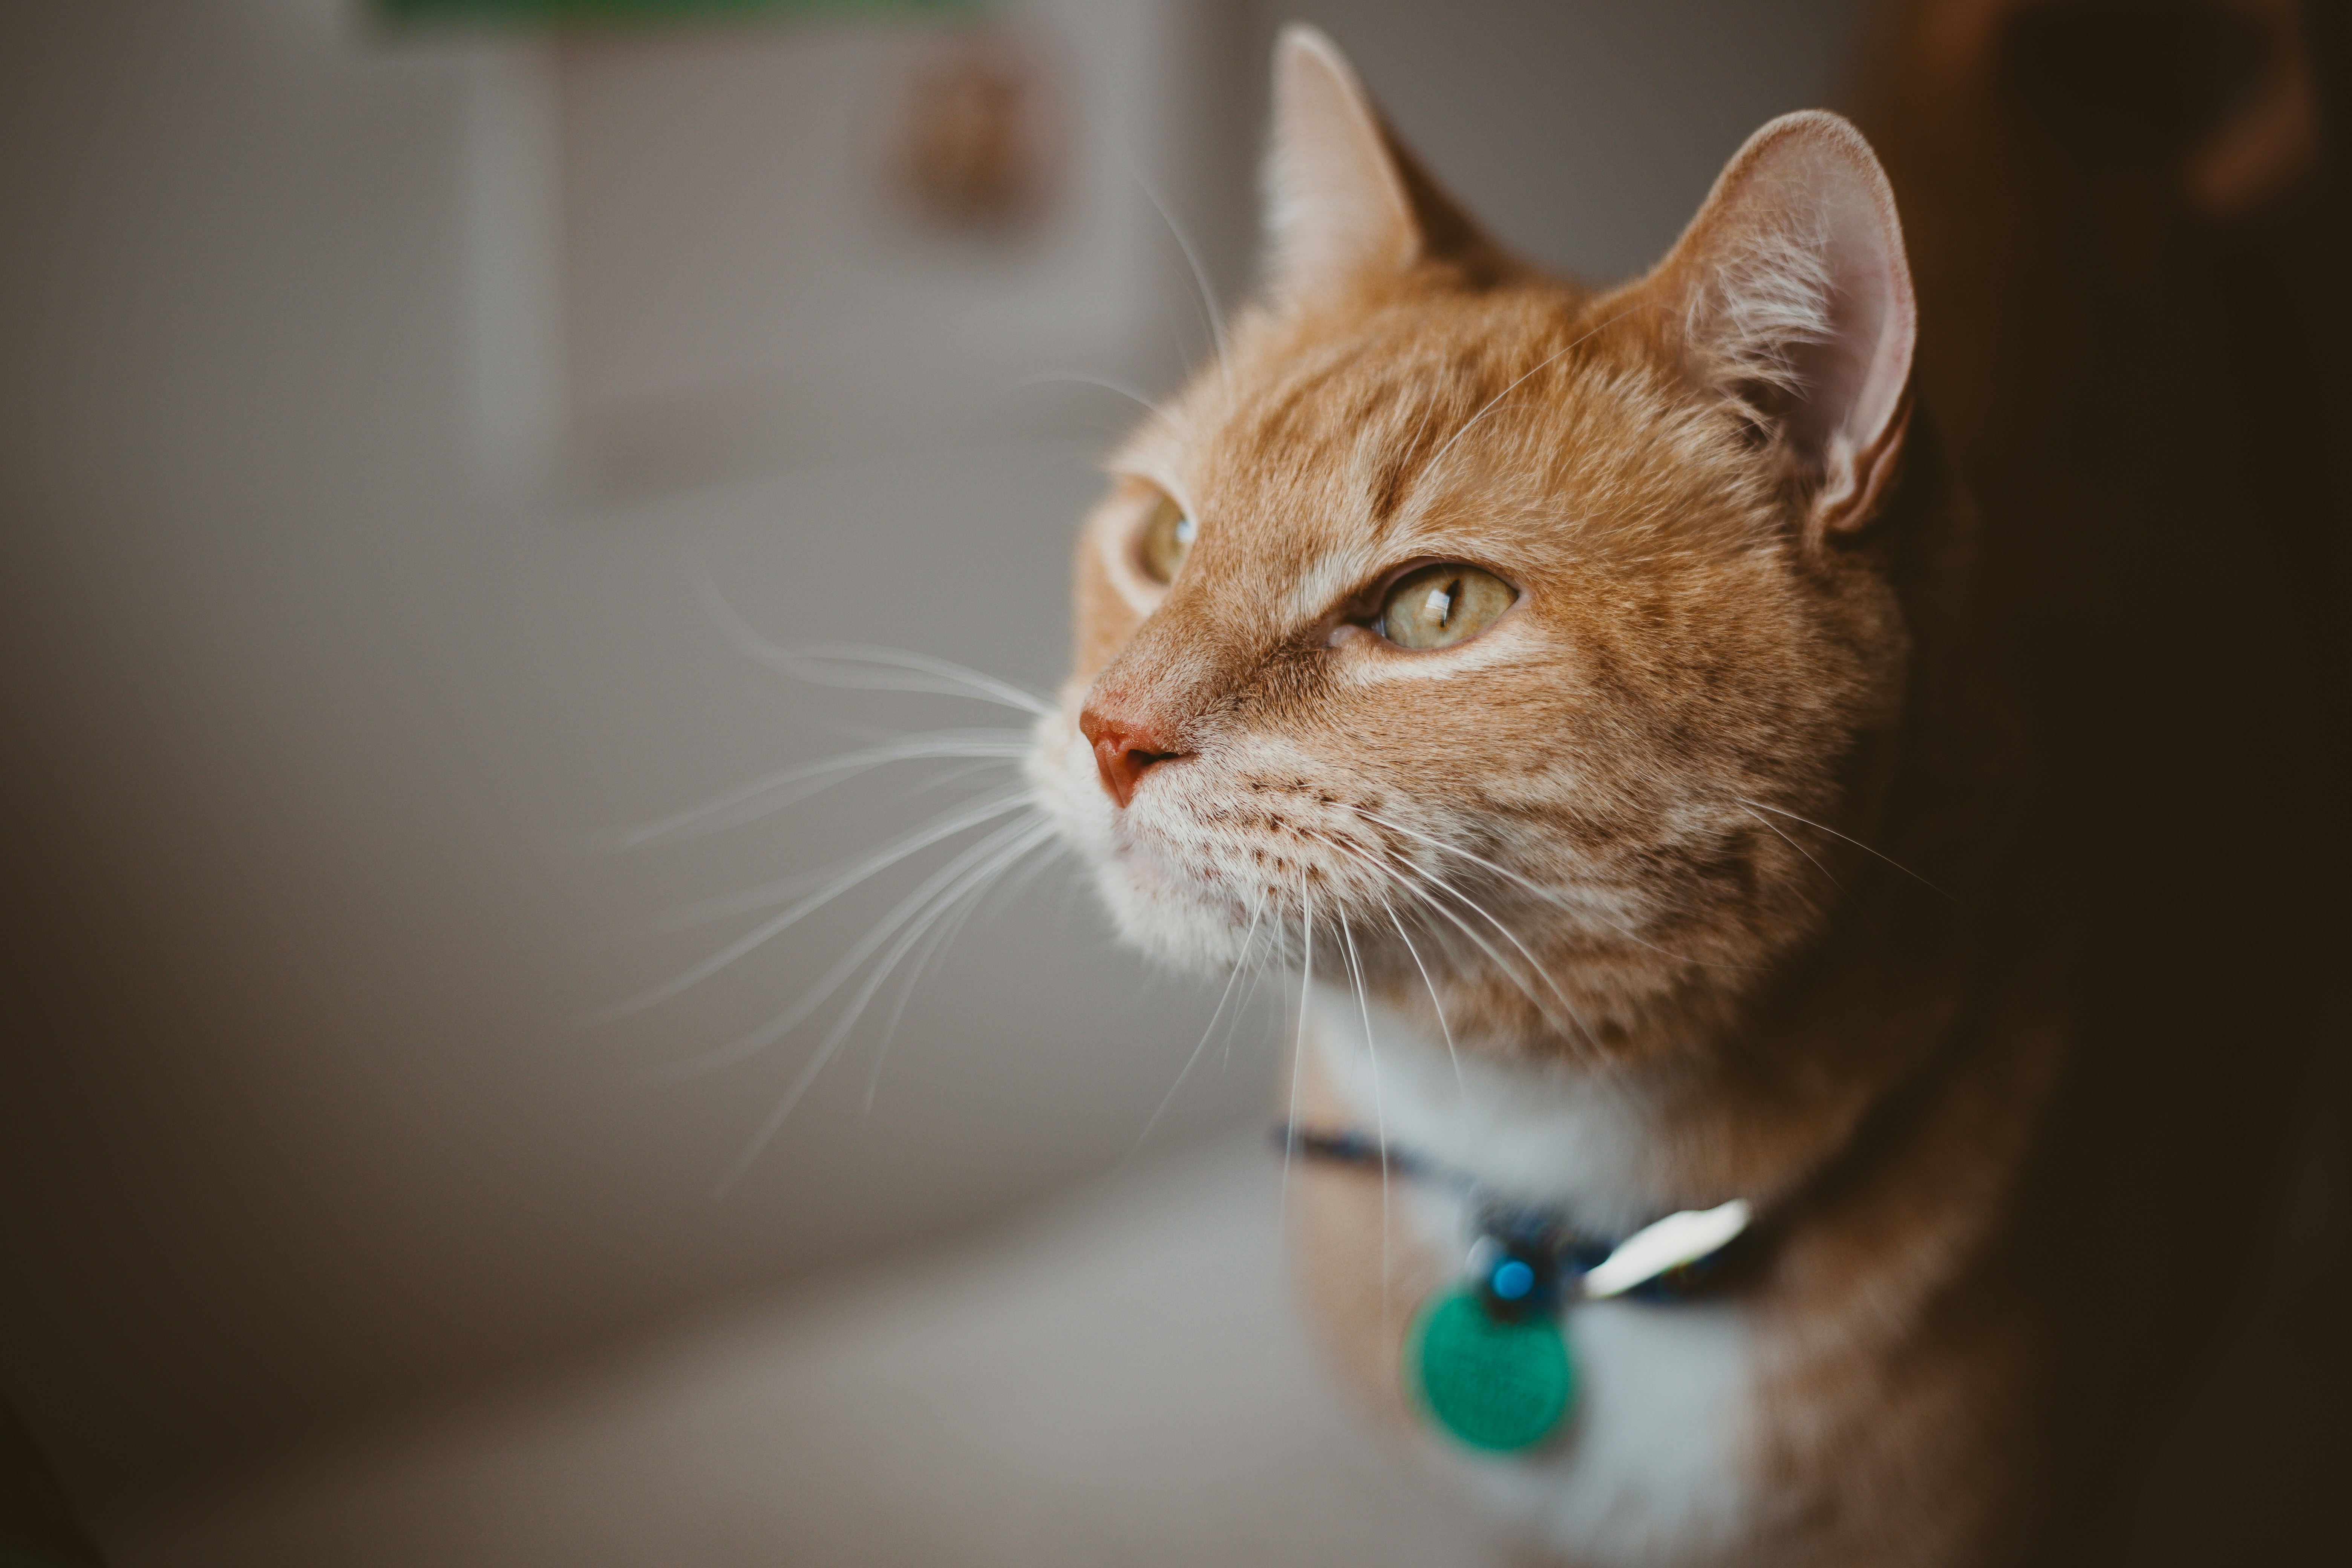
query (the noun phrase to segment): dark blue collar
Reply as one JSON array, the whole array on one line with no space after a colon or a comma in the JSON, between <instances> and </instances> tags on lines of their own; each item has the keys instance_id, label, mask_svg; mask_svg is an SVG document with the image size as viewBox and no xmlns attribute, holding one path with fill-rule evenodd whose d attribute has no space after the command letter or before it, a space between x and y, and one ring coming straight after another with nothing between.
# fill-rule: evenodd
<instances>
[{"instance_id":1,"label":"dark blue collar","mask_svg":"<svg viewBox=\"0 0 2352 1568\"><path fill-rule=\"evenodd\" d=\"M1285 1122L1274 1129L1274 1144L1285 1155L1381 1172L1388 1176L1454 1188L1468 1205L1475 1236L1467 1268L1490 1311L1507 1320L1552 1311L1568 1300L1602 1296L1656 1302L1685 1301L1720 1287L1730 1274L1727 1265L1755 1251L1757 1230L1743 1202L1672 1215L1625 1237L1607 1238L1575 1229L1559 1208L1520 1203L1491 1192L1472 1174L1353 1130L1318 1130Z\"/></svg>"}]
</instances>

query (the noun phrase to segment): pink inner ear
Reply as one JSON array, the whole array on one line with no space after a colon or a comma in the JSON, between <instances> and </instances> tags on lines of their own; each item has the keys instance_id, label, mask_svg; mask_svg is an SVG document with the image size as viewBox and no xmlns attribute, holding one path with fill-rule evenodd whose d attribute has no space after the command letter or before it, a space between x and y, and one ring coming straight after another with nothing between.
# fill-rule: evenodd
<instances>
[{"instance_id":1,"label":"pink inner ear","mask_svg":"<svg viewBox=\"0 0 2352 1568\"><path fill-rule=\"evenodd\" d=\"M1867 143L1842 119L1818 110L1782 117L1761 129L1736 156L1669 264L1683 277L1695 342L1727 377L1765 389L1794 447L1811 455L1835 486L1835 470L1876 446L1897 414L1910 371L1915 334L1914 300L1891 191Z\"/></svg>"},{"instance_id":2,"label":"pink inner ear","mask_svg":"<svg viewBox=\"0 0 2352 1568\"><path fill-rule=\"evenodd\" d=\"M1874 161L1865 169L1853 167L1831 148L1821 148L1814 172L1822 226L1824 271L1830 288L1828 333L1823 341L1797 347L1792 355L1807 385L1798 419L1805 436L1822 450L1843 439L1850 451L1867 451L1876 443L1895 414L1908 379L1916 329L1910 282L1891 201Z\"/></svg>"}]
</instances>

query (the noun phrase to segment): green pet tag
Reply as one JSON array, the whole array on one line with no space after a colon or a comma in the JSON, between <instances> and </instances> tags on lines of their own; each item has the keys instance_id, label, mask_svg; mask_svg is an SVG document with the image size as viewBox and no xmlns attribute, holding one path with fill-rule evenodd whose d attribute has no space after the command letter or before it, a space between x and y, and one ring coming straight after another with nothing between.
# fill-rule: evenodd
<instances>
[{"instance_id":1,"label":"green pet tag","mask_svg":"<svg viewBox=\"0 0 2352 1568\"><path fill-rule=\"evenodd\" d=\"M1491 1312L1475 1286L1465 1284L1437 1293L1422 1310L1406 1342L1404 1378L1433 1422L1469 1447L1494 1452L1516 1452L1539 1445L1556 1431L1572 1405L1577 1384L1570 1352L1556 1311L1509 1321Z\"/></svg>"}]
</instances>

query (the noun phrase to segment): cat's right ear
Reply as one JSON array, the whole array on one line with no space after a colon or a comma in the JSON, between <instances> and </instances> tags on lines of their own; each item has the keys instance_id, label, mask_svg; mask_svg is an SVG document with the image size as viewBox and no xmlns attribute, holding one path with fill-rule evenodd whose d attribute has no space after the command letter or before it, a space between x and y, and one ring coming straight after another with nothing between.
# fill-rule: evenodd
<instances>
[{"instance_id":1,"label":"cat's right ear","mask_svg":"<svg viewBox=\"0 0 2352 1568\"><path fill-rule=\"evenodd\" d=\"M1663 295L1696 374L1747 405L1757 424L1811 476L1813 524L1820 533L1848 531L1868 521L1895 468L1908 420L1916 310L1892 190L1874 153L1853 126L1833 113L1806 111L1784 116L1759 129L1727 165L1700 212L1646 285Z\"/></svg>"},{"instance_id":2,"label":"cat's right ear","mask_svg":"<svg viewBox=\"0 0 2352 1568\"><path fill-rule=\"evenodd\" d=\"M1425 173L1390 132L1346 58L1326 35L1308 25L1286 25L1275 49L1272 134L1265 174L1268 290L1277 306L1299 303L1339 291L1373 273L1400 273L1426 258L1454 261L1475 280L1497 276L1510 266L1507 259Z\"/></svg>"}]
</instances>

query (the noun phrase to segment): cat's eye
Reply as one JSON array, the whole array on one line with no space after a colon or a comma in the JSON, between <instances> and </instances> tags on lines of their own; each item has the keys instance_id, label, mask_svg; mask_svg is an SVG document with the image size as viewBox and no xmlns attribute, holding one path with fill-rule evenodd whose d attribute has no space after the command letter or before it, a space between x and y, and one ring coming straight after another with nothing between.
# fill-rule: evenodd
<instances>
[{"instance_id":1,"label":"cat's eye","mask_svg":"<svg viewBox=\"0 0 2352 1568\"><path fill-rule=\"evenodd\" d=\"M1170 583L1183 563L1195 535L1196 524L1178 503L1163 494L1159 496L1154 509L1138 541L1139 562L1147 574L1158 583Z\"/></svg>"},{"instance_id":2,"label":"cat's eye","mask_svg":"<svg viewBox=\"0 0 2352 1568\"><path fill-rule=\"evenodd\" d=\"M1456 644L1491 626L1517 600L1517 589L1488 572L1459 563L1423 567L1406 574L1391 586L1373 628L1397 645L1414 649L1440 648Z\"/></svg>"}]
</instances>

